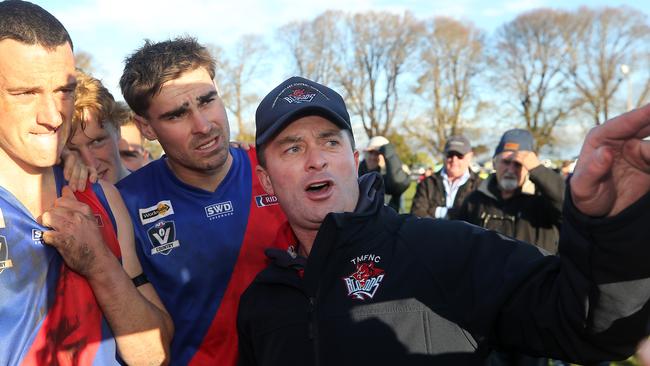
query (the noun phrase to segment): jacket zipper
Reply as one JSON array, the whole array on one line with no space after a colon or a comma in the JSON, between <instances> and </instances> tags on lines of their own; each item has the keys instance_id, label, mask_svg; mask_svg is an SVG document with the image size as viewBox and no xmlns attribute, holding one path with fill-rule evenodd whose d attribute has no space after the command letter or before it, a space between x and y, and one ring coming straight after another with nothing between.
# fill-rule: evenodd
<instances>
[{"instance_id":1,"label":"jacket zipper","mask_svg":"<svg viewBox=\"0 0 650 366\"><path fill-rule=\"evenodd\" d=\"M314 365L316 366L320 365L319 349L318 328L317 324L316 307L316 297L309 297L309 315L310 319L309 330L309 336L312 341L314 353Z\"/></svg>"}]
</instances>

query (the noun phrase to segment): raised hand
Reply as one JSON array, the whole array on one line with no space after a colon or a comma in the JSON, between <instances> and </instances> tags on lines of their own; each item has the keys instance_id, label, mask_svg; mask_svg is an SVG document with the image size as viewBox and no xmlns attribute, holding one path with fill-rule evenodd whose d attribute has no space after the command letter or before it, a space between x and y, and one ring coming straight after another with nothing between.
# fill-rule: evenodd
<instances>
[{"instance_id":1,"label":"raised hand","mask_svg":"<svg viewBox=\"0 0 650 366\"><path fill-rule=\"evenodd\" d=\"M77 152L64 148L62 152L61 159L63 162L63 167L64 177L68 182L69 187L73 191L85 191L86 181L89 180L93 183L97 181L97 172L95 167L86 165Z\"/></svg>"},{"instance_id":2,"label":"raised hand","mask_svg":"<svg viewBox=\"0 0 650 366\"><path fill-rule=\"evenodd\" d=\"M642 140L650 135L650 105L641 108L627 113L610 120L590 131L585 140L572 177L570 183L572 199L577 208L583 213L590 216L611 216L615 215L636 201L650 190L650 141Z\"/></svg>"},{"instance_id":3,"label":"raised hand","mask_svg":"<svg viewBox=\"0 0 650 366\"><path fill-rule=\"evenodd\" d=\"M541 164L535 152L522 150L516 152L514 160L520 164L527 170L529 171L535 168Z\"/></svg>"},{"instance_id":4,"label":"raised hand","mask_svg":"<svg viewBox=\"0 0 650 366\"><path fill-rule=\"evenodd\" d=\"M56 248L68 266L76 272L87 278L101 271L101 262L113 256L104 243L95 218L89 206L77 200L70 188L66 186L62 191L62 196L56 199L54 206L46 211L39 218L39 223L52 229L43 233L43 241Z\"/></svg>"}]
</instances>

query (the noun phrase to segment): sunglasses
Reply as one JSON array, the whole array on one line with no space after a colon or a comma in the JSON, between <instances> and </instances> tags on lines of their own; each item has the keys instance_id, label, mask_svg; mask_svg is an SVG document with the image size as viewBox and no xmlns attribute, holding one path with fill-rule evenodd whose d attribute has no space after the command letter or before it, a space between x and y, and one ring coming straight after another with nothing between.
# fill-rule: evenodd
<instances>
[{"instance_id":1,"label":"sunglasses","mask_svg":"<svg viewBox=\"0 0 650 366\"><path fill-rule=\"evenodd\" d=\"M455 152L451 151L453 152L448 152L446 156L448 160L449 159L450 159L454 157L454 156L458 158L459 159L463 159L464 157L464 155L457 152Z\"/></svg>"}]
</instances>

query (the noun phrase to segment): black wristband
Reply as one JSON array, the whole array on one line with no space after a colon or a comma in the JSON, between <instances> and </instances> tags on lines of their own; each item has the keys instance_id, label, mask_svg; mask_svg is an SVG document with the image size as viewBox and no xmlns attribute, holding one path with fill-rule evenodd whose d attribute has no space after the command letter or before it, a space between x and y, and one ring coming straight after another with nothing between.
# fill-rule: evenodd
<instances>
[{"instance_id":1,"label":"black wristband","mask_svg":"<svg viewBox=\"0 0 650 366\"><path fill-rule=\"evenodd\" d=\"M137 287L141 286L150 282L144 273L141 273L141 274L131 279L136 288Z\"/></svg>"}]
</instances>

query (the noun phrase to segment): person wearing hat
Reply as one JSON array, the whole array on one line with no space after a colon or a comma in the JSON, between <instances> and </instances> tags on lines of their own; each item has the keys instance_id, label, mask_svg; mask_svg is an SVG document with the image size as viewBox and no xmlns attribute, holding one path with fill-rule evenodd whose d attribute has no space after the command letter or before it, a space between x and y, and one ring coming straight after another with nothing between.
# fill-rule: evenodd
<instances>
[{"instance_id":1,"label":"person wearing hat","mask_svg":"<svg viewBox=\"0 0 650 366\"><path fill-rule=\"evenodd\" d=\"M426 217L448 219L454 219L464 199L477 188L481 180L476 173L469 168L473 155L469 140L465 136L459 135L449 136L444 149L444 165L442 169L425 179L417 185L411 208L411 213L420 217Z\"/></svg>"},{"instance_id":2,"label":"person wearing hat","mask_svg":"<svg viewBox=\"0 0 650 366\"><path fill-rule=\"evenodd\" d=\"M461 208L458 218L466 221L536 245L552 254L557 252L560 228L562 221L562 209L565 186L565 181L559 174L541 164L533 148L533 137L529 131L522 129L512 129L504 133L495 151L493 160L496 171L483 182L476 191L469 195Z\"/></svg>"},{"instance_id":3,"label":"person wearing hat","mask_svg":"<svg viewBox=\"0 0 650 366\"><path fill-rule=\"evenodd\" d=\"M399 212L401 204L401 196L408 188L410 184L409 176L403 167L403 165L393 146L388 139L382 136L374 136L369 141L367 146L364 150L364 159L359 165L359 176L363 175L369 172L378 172L384 180L385 188L385 203Z\"/></svg>"},{"instance_id":4,"label":"person wearing hat","mask_svg":"<svg viewBox=\"0 0 650 366\"><path fill-rule=\"evenodd\" d=\"M585 363L606 359L621 359L629 356L650 325L650 291L636 283L650 281L650 271L644 259L650 256L648 243L650 212L650 143L642 141L650 129L650 107L630 113L596 128L586 141L568 192L561 256L546 255L534 246L462 221L421 219L413 215L401 215L383 204L383 179L375 172L357 178L359 158L344 100L337 92L316 82L295 76L279 84L263 98L256 112L257 175L268 194L276 196L298 241L287 250L269 249L265 251L270 263L255 279L241 297L237 320L239 343L239 365L484 365L490 349L513 350ZM626 144L626 160L618 157ZM631 181L618 181L622 174Z\"/></svg>"},{"instance_id":5,"label":"person wearing hat","mask_svg":"<svg viewBox=\"0 0 650 366\"><path fill-rule=\"evenodd\" d=\"M235 320L239 296L266 263L263 249L267 247L286 247L294 240L286 228L286 219L274 196L266 194L260 185L255 170L257 163L254 149L246 150L229 146L229 126L227 114L214 82L215 61L206 48L189 36L155 43L149 41L127 58L120 84L124 98L135 114L135 121L145 138L159 141L167 154L135 171L117 184L133 221L137 252L148 279L158 291L174 322L175 334L171 344L171 365L236 365L237 343Z\"/></svg>"}]
</instances>

